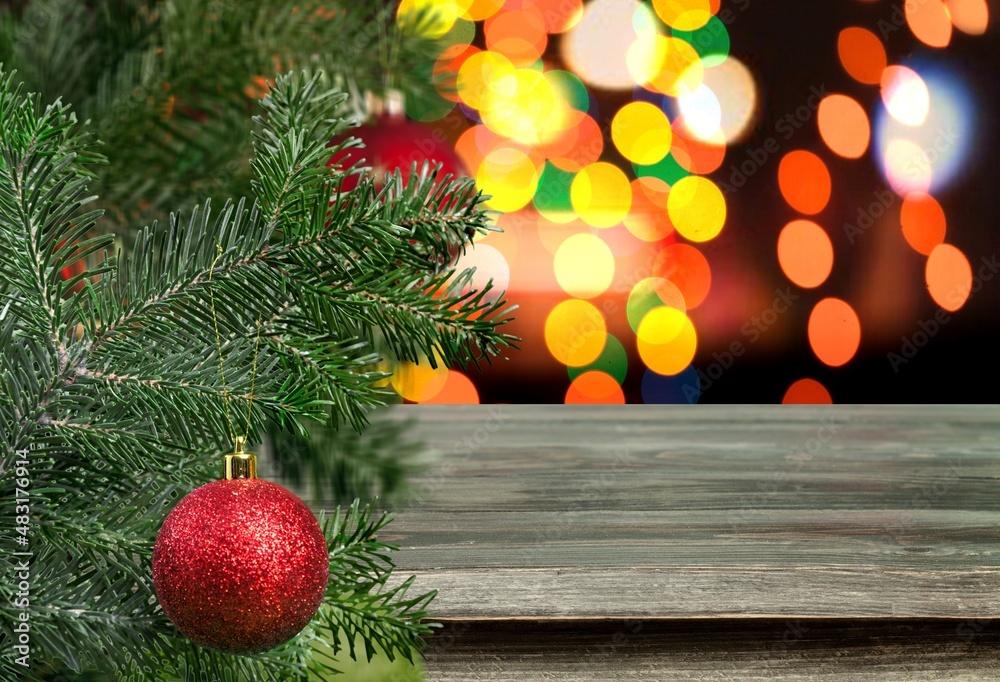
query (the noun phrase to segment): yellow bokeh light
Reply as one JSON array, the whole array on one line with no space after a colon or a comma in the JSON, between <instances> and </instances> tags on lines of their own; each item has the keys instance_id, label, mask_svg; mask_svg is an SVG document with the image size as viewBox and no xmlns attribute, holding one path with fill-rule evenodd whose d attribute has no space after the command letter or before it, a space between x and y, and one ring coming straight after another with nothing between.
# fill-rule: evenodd
<instances>
[{"instance_id":1,"label":"yellow bokeh light","mask_svg":"<svg viewBox=\"0 0 1000 682\"><path fill-rule=\"evenodd\" d=\"M433 39L439 38L448 33L460 17L466 16L469 0L401 0L397 13L397 23L402 30Z\"/></svg>"},{"instance_id":2,"label":"yellow bokeh light","mask_svg":"<svg viewBox=\"0 0 1000 682\"><path fill-rule=\"evenodd\" d=\"M604 162L597 162L582 169L573 180L571 187L571 201L574 209L581 219L593 227L604 228L615 226L623 221L631 206L631 186L624 172L614 165Z\"/></svg>"},{"instance_id":3,"label":"yellow bokeh light","mask_svg":"<svg viewBox=\"0 0 1000 682\"><path fill-rule=\"evenodd\" d=\"M507 78L514 75L516 69L507 57L497 53L488 51L484 51L474 54L464 61L459 70L456 81L456 86L459 97L466 104L475 109L482 109L484 100L489 98L495 89L502 85L509 87L513 85Z\"/></svg>"},{"instance_id":4,"label":"yellow bokeh light","mask_svg":"<svg viewBox=\"0 0 1000 682\"><path fill-rule=\"evenodd\" d=\"M561 302L550 312L546 320L544 334L547 348L554 358L563 364L572 367L584 366L596 360L604 349L607 337L607 331L605 319L599 310L589 302L575 299Z\"/></svg>"},{"instance_id":5,"label":"yellow bokeh light","mask_svg":"<svg viewBox=\"0 0 1000 682\"><path fill-rule=\"evenodd\" d=\"M539 173L534 161L522 151L509 147L501 146L489 153L481 163L476 174L477 185L483 192L491 197L486 203L486 207L505 212L517 210L524 207L534 195L538 185Z\"/></svg>"},{"instance_id":6,"label":"yellow bokeh light","mask_svg":"<svg viewBox=\"0 0 1000 682\"><path fill-rule=\"evenodd\" d=\"M677 231L690 241L701 242L711 240L719 234L726 220L726 206L724 196L717 186L706 178L699 176L688 176L678 181L671 189L667 199L667 208L668 214Z\"/></svg>"},{"instance_id":7,"label":"yellow bokeh light","mask_svg":"<svg viewBox=\"0 0 1000 682\"><path fill-rule=\"evenodd\" d=\"M407 361L400 362L394 369L390 382L394 390L402 397L412 402L422 402L430 399L439 394L446 382L448 370L439 360L437 368L432 368L426 360L419 364Z\"/></svg>"},{"instance_id":8,"label":"yellow bokeh light","mask_svg":"<svg viewBox=\"0 0 1000 682\"><path fill-rule=\"evenodd\" d=\"M504 74L487 89L480 98L480 112L483 122L491 131L524 144L535 146L548 141L565 128L568 106L542 72L529 69L517 69Z\"/></svg>"},{"instance_id":9,"label":"yellow bokeh light","mask_svg":"<svg viewBox=\"0 0 1000 682\"><path fill-rule=\"evenodd\" d=\"M704 66L698 53L690 44L678 38L665 36L655 33L643 33L629 48L626 58L629 71L637 84L670 96L677 97L694 92L702 83L704 76Z\"/></svg>"},{"instance_id":10,"label":"yellow bokeh light","mask_svg":"<svg viewBox=\"0 0 1000 682\"><path fill-rule=\"evenodd\" d=\"M668 25L678 30L685 31L693 31L705 25L712 16L710 0L653 0L653 7L659 17Z\"/></svg>"},{"instance_id":11,"label":"yellow bokeh light","mask_svg":"<svg viewBox=\"0 0 1000 682\"><path fill-rule=\"evenodd\" d=\"M579 298L592 298L605 292L612 282L615 270L615 261L613 253L607 244L597 236L589 234L577 234L566 239L557 250L554 259L555 276L560 286L568 293Z\"/></svg>"},{"instance_id":12,"label":"yellow bokeh light","mask_svg":"<svg viewBox=\"0 0 1000 682\"><path fill-rule=\"evenodd\" d=\"M470 20L475 21L482 21L497 13L503 6L505 0L464 0L460 3L465 7L465 17Z\"/></svg>"},{"instance_id":13,"label":"yellow bokeh light","mask_svg":"<svg viewBox=\"0 0 1000 682\"><path fill-rule=\"evenodd\" d=\"M672 139L672 131L670 123L663 111L659 107L647 102L632 102L622 107L614 117L611 127L611 136L615 145L625 158L635 163L643 165L650 165L660 162L669 152Z\"/></svg>"},{"instance_id":14,"label":"yellow bokeh light","mask_svg":"<svg viewBox=\"0 0 1000 682\"><path fill-rule=\"evenodd\" d=\"M668 306L653 308L644 316L638 327L637 334L637 344L639 355L647 367L655 373L671 376L678 374L691 364L697 348L697 335L692 322L684 312Z\"/></svg>"}]
</instances>

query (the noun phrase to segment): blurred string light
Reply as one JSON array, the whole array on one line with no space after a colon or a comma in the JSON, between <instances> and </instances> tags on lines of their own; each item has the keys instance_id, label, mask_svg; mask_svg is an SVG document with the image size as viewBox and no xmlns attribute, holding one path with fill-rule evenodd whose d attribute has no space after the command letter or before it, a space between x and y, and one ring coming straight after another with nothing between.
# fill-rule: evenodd
<instances>
[{"instance_id":1,"label":"blurred string light","mask_svg":"<svg viewBox=\"0 0 1000 682\"><path fill-rule=\"evenodd\" d=\"M919 64L890 64L882 40L868 28L853 26L839 32L836 51L843 69L861 85L880 87L881 104L870 117L858 100L845 94L830 94L820 103L816 119L822 141L833 154L848 159L861 159L871 147L877 165L892 189L903 198L898 215L903 236L911 248L927 258L924 272L928 293L935 303L949 312L962 308L971 293L973 278L970 263L962 250L945 242L947 223L945 212L932 194L941 192L956 180L967 159L975 125L970 113L975 110L967 88L951 71ZM913 37L930 48L941 49L950 45L954 29L976 36L985 32L989 15L986 0L924 0L905 3L904 17ZM787 278L799 287L814 288L826 282L833 265L833 249L827 233L818 223L795 219L779 232L778 259ZM860 345L861 322L850 303L830 296L816 304L809 317L807 332L812 352L825 365L839 368L851 360ZM833 185L826 164L817 154L801 149L784 156L777 174L782 195L793 209L805 215L819 215L828 204ZM791 384L783 399L785 403L832 403L829 392L816 379L803 378Z\"/></svg>"},{"instance_id":2,"label":"blurred string light","mask_svg":"<svg viewBox=\"0 0 1000 682\"><path fill-rule=\"evenodd\" d=\"M731 40L716 0L402 0L397 18L402 27L438 38L443 49L431 68L439 84L440 101L409 112L424 121L443 120L454 133L456 152L490 198L487 207L503 213L520 213L551 255L550 277L567 298L546 313L543 334L547 351L567 369L566 402L622 402L630 347L644 364L640 391L645 402L697 402L701 385L692 363L699 337L690 313L706 301L712 286L712 269L700 248L723 233L728 211L723 193L707 176L722 167L728 146L741 142L753 128L760 111L758 85L750 67L730 54ZM837 158L859 161L870 153L901 200L900 225L907 244L928 259L925 274L930 296L958 310L967 298L968 261L958 248L945 243L947 221L936 196L956 179L968 154L969 94L952 76L917 63L891 64L883 42L872 28L851 25L840 32L835 45L840 64L859 88L878 87L882 102L870 112L864 107L877 93L834 93L821 100L815 119L824 149ZM792 285L808 289L822 288L830 279L836 258L825 215L834 192L833 166L820 149L791 149L778 163L778 187L793 214L777 232L777 262ZM977 36L987 30L988 8L985 0L927 0L904 7L907 25L917 40L936 51L948 46L955 30ZM857 353L862 323L849 302L829 296L813 307L806 334L817 359L828 367L842 367ZM476 389L445 371L404 368L392 383L406 399L424 403L450 394L472 398ZM458 264L477 267L477 280L517 281L517 232L473 248ZM599 302L621 278L625 259L639 253L652 253L650 271L625 290L627 304L615 314ZM830 402L830 393L814 378L794 382L784 402ZM596 93L612 91L632 98L615 110L598 112ZM939 146L938 131L951 127L962 131L960 141Z\"/></svg>"}]
</instances>

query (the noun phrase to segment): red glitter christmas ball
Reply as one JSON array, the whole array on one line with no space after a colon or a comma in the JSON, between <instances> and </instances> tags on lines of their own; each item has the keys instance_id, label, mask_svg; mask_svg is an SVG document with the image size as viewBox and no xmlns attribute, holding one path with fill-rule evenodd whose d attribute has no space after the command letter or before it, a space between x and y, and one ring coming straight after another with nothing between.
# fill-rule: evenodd
<instances>
[{"instance_id":1,"label":"red glitter christmas ball","mask_svg":"<svg viewBox=\"0 0 1000 682\"><path fill-rule=\"evenodd\" d=\"M299 498L281 486L255 477L215 481L201 486L182 499L165 521L155 543L152 567L154 589L165 614L182 633L196 643L230 653L245 654L266 651L294 637L315 615L327 589L329 561L324 535L313 513Z\"/></svg>"}]
</instances>

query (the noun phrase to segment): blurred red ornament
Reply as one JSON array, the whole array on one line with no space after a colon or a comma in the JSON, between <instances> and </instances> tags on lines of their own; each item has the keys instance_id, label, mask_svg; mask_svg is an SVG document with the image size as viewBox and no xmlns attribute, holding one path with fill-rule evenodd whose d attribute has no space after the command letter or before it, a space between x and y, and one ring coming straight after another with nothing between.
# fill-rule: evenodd
<instances>
[{"instance_id":1,"label":"blurred red ornament","mask_svg":"<svg viewBox=\"0 0 1000 682\"><path fill-rule=\"evenodd\" d=\"M60 274L61 279L65 281L70 280L77 276L86 272L87 268L86 259L81 259L70 265L61 269ZM79 282L70 290L74 292L82 289L83 283ZM63 246L64 242L57 243L57 249Z\"/></svg>"},{"instance_id":2,"label":"blurred red ornament","mask_svg":"<svg viewBox=\"0 0 1000 682\"><path fill-rule=\"evenodd\" d=\"M329 575L329 559L324 535L313 513L297 496L279 485L253 477L218 480L199 487L184 498L167 517L157 537L152 562L153 583L157 598L169 620L187 637L198 644L231 653L244 654L266 651L292 638L314 617L325 594Z\"/></svg>"},{"instance_id":3,"label":"blurred red ornament","mask_svg":"<svg viewBox=\"0 0 1000 682\"><path fill-rule=\"evenodd\" d=\"M363 159L365 166L370 166L376 178L380 179L387 173L400 170L405 184L409 177L411 165L415 163L418 170L425 161L432 167L439 163L442 167L438 178L450 174L454 177L465 176L467 172L450 142L441 131L407 119L401 114L386 113L379 116L372 122L348 131L332 140L329 146L334 146L354 136L363 142L364 147L354 147L340 151L328 161L328 166L346 168ZM358 176L354 175L344 179L342 191L352 191L358 184Z\"/></svg>"}]
</instances>

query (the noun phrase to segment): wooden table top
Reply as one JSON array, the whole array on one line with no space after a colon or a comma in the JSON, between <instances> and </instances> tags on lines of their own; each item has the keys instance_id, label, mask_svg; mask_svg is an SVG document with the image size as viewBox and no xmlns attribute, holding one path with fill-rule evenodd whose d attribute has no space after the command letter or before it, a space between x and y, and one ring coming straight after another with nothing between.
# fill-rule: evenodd
<instances>
[{"instance_id":1,"label":"wooden table top","mask_svg":"<svg viewBox=\"0 0 1000 682\"><path fill-rule=\"evenodd\" d=\"M782 638L788 622L807 619L815 633L847 622L891 635L894 629L928 623L946 639L973 622L978 647L992 638L992 621L1000 615L1000 411L995 406L517 406L407 406L393 409L393 418L416 417L416 437L427 443L429 464L411 483L415 499L399 510L384 539L399 543L397 579L416 573L419 589L439 589L433 608L437 621L481 634L464 661L465 679L508 679L472 674L469 659L508 628L534 627L538 640L581 641L643 622L647 630L628 639L633 647L657 628L706 628L732 643L769 628ZM453 679L432 649L431 664L439 663L442 679ZM523 650L516 660L536 660ZM899 650L900 661L916 653Z\"/></svg>"}]
</instances>

